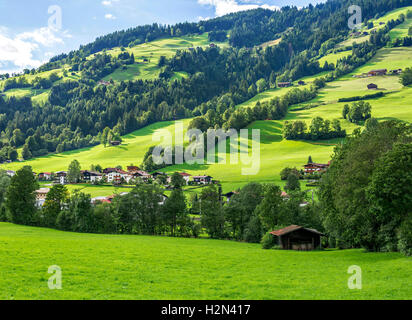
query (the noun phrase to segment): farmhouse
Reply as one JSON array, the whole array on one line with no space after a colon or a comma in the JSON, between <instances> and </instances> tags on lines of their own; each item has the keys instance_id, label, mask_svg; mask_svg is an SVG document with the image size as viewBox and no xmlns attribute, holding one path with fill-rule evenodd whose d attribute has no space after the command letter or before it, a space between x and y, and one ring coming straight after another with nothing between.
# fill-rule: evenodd
<instances>
[{"instance_id":1,"label":"farmhouse","mask_svg":"<svg viewBox=\"0 0 412 320\"><path fill-rule=\"evenodd\" d=\"M141 170L136 171L133 175L134 178L139 178L146 182L150 179L152 178L152 174L151 176L148 172Z\"/></svg>"},{"instance_id":2,"label":"farmhouse","mask_svg":"<svg viewBox=\"0 0 412 320\"><path fill-rule=\"evenodd\" d=\"M398 75L402 74L402 71L404 70L400 69L396 69L394 70L390 70L390 74L394 75Z\"/></svg>"},{"instance_id":3,"label":"farmhouse","mask_svg":"<svg viewBox=\"0 0 412 320\"><path fill-rule=\"evenodd\" d=\"M313 163L309 163L305 165L304 166L304 170L305 174L311 174L316 172L320 172L324 171L328 169L330 165L330 163L326 164Z\"/></svg>"},{"instance_id":4,"label":"farmhouse","mask_svg":"<svg viewBox=\"0 0 412 320\"><path fill-rule=\"evenodd\" d=\"M213 177L209 176L194 176L193 179L194 182L198 184L211 184L212 182Z\"/></svg>"},{"instance_id":5,"label":"farmhouse","mask_svg":"<svg viewBox=\"0 0 412 320\"><path fill-rule=\"evenodd\" d=\"M378 89L378 85L377 85L373 83L369 84L368 83L367 87L369 90L376 89Z\"/></svg>"},{"instance_id":6,"label":"farmhouse","mask_svg":"<svg viewBox=\"0 0 412 320\"><path fill-rule=\"evenodd\" d=\"M136 166L128 166L127 169L128 172L131 173L135 173L140 170L140 168Z\"/></svg>"},{"instance_id":7,"label":"farmhouse","mask_svg":"<svg viewBox=\"0 0 412 320\"><path fill-rule=\"evenodd\" d=\"M39 209L40 208L44 205L48 192L49 194L50 189L48 188L40 188L40 189L35 191L36 197L36 205Z\"/></svg>"},{"instance_id":8,"label":"farmhouse","mask_svg":"<svg viewBox=\"0 0 412 320\"><path fill-rule=\"evenodd\" d=\"M290 82L279 82L278 85L279 88L283 88L292 86L292 83Z\"/></svg>"},{"instance_id":9,"label":"farmhouse","mask_svg":"<svg viewBox=\"0 0 412 320\"><path fill-rule=\"evenodd\" d=\"M11 170L7 170L6 173L8 175L11 177L13 177L16 173L16 172Z\"/></svg>"},{"instance_id":10,"label":"farmhouse","mask_svg":"<svg viewBox=\"0 0 412 320\"><path fill-rule=\"evenodd\" d=\"M183 172L178 174L181 175L184 180L185 180L186 184L188 184L191 176L190 174ZM171 181L171 177L169 182L168 180L169 184Z\"/></svg>"},{"instance_id":11,"label":"farmhouse","mask_svg":"<svg viewBox=\"0 0 412 320\"><path fill-rule=\"evenodd\" d=\"M63 185L67 183L67 172L65 171L60 171L55 173L54 183Z\"/></svg>"},{"instance_id":12,"label":"farmhouse","mask_svg":"<svg viewBox=\"0 0 412 320\"><path fill-rule=\"evenodd\" d=\"M230 202L232 197L236 194L239 194L239 192L235 191L232 191L230 192L222 195L227 198L227 203L229 203Z\"/></svg>"},{"instance_id":13,"label":"farmhouse","mask_svg":"<svg viewBox=\"0 0 412 320\"><path fill-rule=\"evenodd\" d=\"M102 173L90 171L84 170L86 171L81 171L82 175L82 180L86 182L90 182L101 181L103 177Z\"/></svg>"},{"instance_id":14,"label":"farmhouse","mask_svg":"<svg viewBox=\"0 0 412 320\"><path fill-rule=\"evenodd\" d=\"M274 231L270 233L278 238L278 243L281 249L288 250L301 250L306 251L313 250L317 248L321 247L321 237L325 235L314 229L305 228L297 225L292 225L285 228Z\"/></svg>"},{"instance_id":15,"label":"farmhouse","mask_svg":"<svg viewBox=\"0 0 412 320\"><path fill-rule=\"evenodd\" d=\"M43 173L39 173L38 175L38 179L44 181L48 181L52 179L52 173L50 172L45 172Z\"/></svg>"},{"instance_id":16,"label":"farmhouse","mask_svg":"<svg viewBox=\"0 0 412 320\"><path fill-rule=\"evenodd\" d=\"M372 70L368 72L368 75L371 76L382 76L387 74L387 69L380 69L376 70Z\"/></svg>"},{"instance_id":17,"label":"farmhouse","mask_svg":"<svg viewBox=\"0 0 412 320\"><path fill-rule=\"evenodd\" d=\"M112 183L120 184L122 181L122 179L126 181L129 181L131 178L131 176L126 172L120 169L115 169L115 171L111 170L107 175L107 182Z\"/></svg>"},{"instance_id":18,"label":"farmhouse","mask_svg":"<svg viewBox=\"0 0 412 320\"><path fill-rule=\"evenodd\" d=\"M112 146L117 146L121 145L121 141L111 141L110 144Z\"/></svg>"}]
</instances>

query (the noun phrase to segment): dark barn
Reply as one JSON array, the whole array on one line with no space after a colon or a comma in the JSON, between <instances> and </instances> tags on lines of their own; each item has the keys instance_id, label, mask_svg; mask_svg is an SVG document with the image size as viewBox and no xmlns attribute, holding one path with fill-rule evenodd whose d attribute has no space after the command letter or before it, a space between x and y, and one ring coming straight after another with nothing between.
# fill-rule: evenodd
<instances>
[{"instance_id":1,"label":"dark barn","mask_svg":"<svg viewBox=\"0 0 412 320\"><path fill-rule=\"evenodd\" d=\"M314 229L305 228L300 226L295 225L291 225L291 226L278 230L271 232L271 234L278 237L278 241L281 248L287 250L300 250L307 251L316 249L321 247L321 237L325 235Z\"/></svg>"}]
</instances>

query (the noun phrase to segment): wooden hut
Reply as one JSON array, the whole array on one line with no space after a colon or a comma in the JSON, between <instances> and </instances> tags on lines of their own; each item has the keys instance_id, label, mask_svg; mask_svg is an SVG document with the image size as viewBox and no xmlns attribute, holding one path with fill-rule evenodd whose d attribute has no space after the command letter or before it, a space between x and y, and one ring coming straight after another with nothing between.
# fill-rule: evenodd
<instances>
[{"instance_id":1,"label":"wooden hut","mask_svg":"<svg viewBox=\"0 0 412 320\"><path fill-rule=\"evenodd\" d=\"M289 250L296 250L309 251L321 247L321 237L325 235L314 229L305 228L297 225L291 225L291 226L278 230L270 232L273 235L278 237L278 241L279 245L282 249Z\"/></svg>"}]
</instances>

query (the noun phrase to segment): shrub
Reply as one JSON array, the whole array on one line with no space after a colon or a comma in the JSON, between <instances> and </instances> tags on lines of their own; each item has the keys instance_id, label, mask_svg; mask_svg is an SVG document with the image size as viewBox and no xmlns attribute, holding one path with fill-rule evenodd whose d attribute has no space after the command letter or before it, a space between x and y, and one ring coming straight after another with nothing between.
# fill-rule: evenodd
<instances>
[{"instance_id":1,"label":"shrub","mask_svg":"<svg viewBox=\"0 0 412 320\"><path fill-rule=\"evenodd\" d=\"M261 242L263 250L264 249L270 249L274 247L277 243L275 237L276 236L274 236L268 232L262 237Z\"/></svg>"}]
</instances>

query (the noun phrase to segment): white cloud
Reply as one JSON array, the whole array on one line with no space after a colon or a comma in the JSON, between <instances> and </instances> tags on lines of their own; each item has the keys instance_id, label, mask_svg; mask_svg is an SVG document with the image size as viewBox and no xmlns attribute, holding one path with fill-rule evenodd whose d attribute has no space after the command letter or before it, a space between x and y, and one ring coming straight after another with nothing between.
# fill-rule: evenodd
<instances>
[{"instance_id":1,"label":"white cloud","mask_svg":"<svg viewBox=\"0 0 412 320\"><path fill-rule=\"evenodd\" d=\"M111 6L115 3L121 1L119 0L104 0L103 2L102 0L102 5L105 6Z\"/></svg>"},{"instance_id":2,"label":"white cloud","mask_svg":"<svg viewBox=\"0 0 412 320\"><path fill-rule=\"evenodd\" d=\"M63 38L69 38L72 36L66 31L58 33L48 27L44 27L30 31L20 33L14 36L10 36L8 33L8 29L0 26L0 61L3 67L7 66L15 71L27 68L36 68L48 60L46 59L51 57L53 48L58 45L64 45L64 41ZM46 55L42 54L43 48L49 48ZM1 73L5 72L1 69Z\"/></svg>"},{"instance_id":3,"label":"white cloud","mask_svg":"<svg viewBox=\"0 0 412 320\"><path fill-rule=\"evenodd\" d=\"M215 14L218 16L222 16L230 13L237 12L254 9L261 8L273 10L279 10L279 7L265 4L261 5L262 4L240 4L235 0L198 0L198 3L202 5L210 5L215 7ZM246 2L251 2L250 0ZM257 1L253 1L256 3Z\"/></svg>"},{"instance_id":4,"label":"white cloud","mask_svg":"<svg viewBox=\"0 0 412 320\"><path fill-rule=\"evenodd\" d=\"M108 13L110 14L105 14L105 19L114 20L117 18L112 14Z\"/></svg>"}]
</instances>

